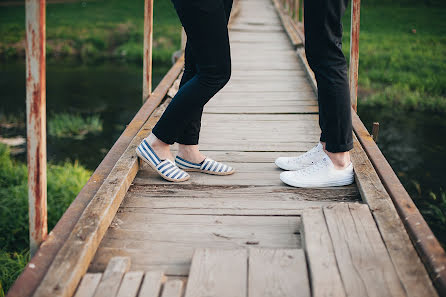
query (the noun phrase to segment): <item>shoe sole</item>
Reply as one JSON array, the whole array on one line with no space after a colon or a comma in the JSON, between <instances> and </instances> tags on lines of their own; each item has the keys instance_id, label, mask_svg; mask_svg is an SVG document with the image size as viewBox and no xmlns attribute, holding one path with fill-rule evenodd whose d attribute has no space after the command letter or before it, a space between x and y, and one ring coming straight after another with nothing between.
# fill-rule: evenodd
<instances>
[{"instance_id":1,"label":"shoe sole","mask_svg":"<svg viewBox=\"0 0 446 297\"><path fill-rule=\"evenodd\" d=\"M198 172L212 175L223 176L231 175L235 173L235 170L234 170L227 172L215 172L199 169L183 169L179 167L181 169L187 172Z\"/></svg>"},{"instance_id":2,"label":"shoe sole","mask_svg":"<svg viewBox=\"0 0 446 297\"><path fill-rule=\"evenodd\" d=\"M300 183L292 181L288 181L281 178L280 178L282 182L290 186L302 188L317 188L334 187L345 186L350 185L354 183L354 177L346 179L334 182L329 182L320 184Z\"/></svg>"},{"instance_id":3,"label":"shoe sole","mask_svg":"<svg viewBox=\"0 0 446 297\"><path fill-rule=\"evenodd\" d=\"M138 157L151 167L153 170L157 172L159 176L160 176L164 179L171 182L182 182L187 181L190 177L190 175L187 176L181 179L173 179L162 175L159 170L155 167L155 165L151 163L152 162L146 160L146 158L142 156L138 150L136 148L136 153Z\"/></svg>"}]
</instances>

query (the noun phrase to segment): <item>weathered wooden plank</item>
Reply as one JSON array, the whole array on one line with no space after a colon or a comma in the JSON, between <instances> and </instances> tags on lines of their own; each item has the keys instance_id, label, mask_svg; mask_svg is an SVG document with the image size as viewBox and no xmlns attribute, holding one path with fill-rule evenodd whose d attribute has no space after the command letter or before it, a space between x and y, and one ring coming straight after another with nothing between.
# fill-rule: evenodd
<instances>
[{"instance_id":1,"label":"weathered wooden plank","mask_svg":"<svg viewBox=\"0 0 446 297\"><path fill-rule=\"evenodd\" d=\"M130 256L132 260L132 269L163 269L167 274L180 275L187 275L191 259L195 248L205 247L216 248L239 248L253 246L269 248L300 248L300 216L239 216L171 215L131 214L119 213L115 219L102 242L90 267L90 271L101 271L111 256L118 255Z\"/></svg>"},{"instance_id":2,"label":"weathered wooden plank","mask_svg":"<svg viewBox=\"0 0 446 297\"><path fill-rule=\"evenodd\" d=\"M251 248L249 251L248 292L250 297L289 297L293 296L306 297L310 297L310 286L308 278L307 269L304 252L300 249L284 250L286 249L267 249Z\"/></svg>"},{"instance_id":3,"label":"weathered wooden plank","mask_svg":"<svg viewBox=\"0 0 446 297\"><path fill-rule=\"evenodd\" d=\"M102 273L87 273L83 276L82 280L79 285L74 296L75 297L93 297L93 296L102 276Z\"/></svg>"},{"instance_id":4,"label":"weathered wooden plank","mask_svg":"<svg viewBox=\"0 0 446 297\"><path fill-rule=\"evenodd\" d=\"M385 190L377 174L358 141L354 136L354 148L352 152L352 161L355 168L355 178L362 197L366 201L370 208L390 256L400 279L408 296L438 296L434 288L426 270L417 253L400 219L391 199Z\"/></svg>"},{"instance_id":5,"label":"weathered wooden plank","mask_svg":"<svg viewBox=\"0 0 446 297\"><path fill-rule=\"evenodd\" d=\"M132 271L125 273L125 274L123 278L118 292L116 296L119 297L137 297L138 292L144 275L144 271Z\"/></svg>"},{"instance_id":6,"label":"weathered wooden plank","mask_svg":"<svg viewBox=\"0 0 446 297\"><path fill-rule=\"evenodd\" d=\"M324 212L326 221L335 252L338 265L345 289L348 296L373 296L377 297L386 296L407 296L403 288L375 223L367 205L362 204L345 204L343 203L324 208Z\"/></svg>"},{"instance_id":7,"label":"weathered wooden plank","mask_svg":"<svg viewBox=\"0 0 446 297\"><path fill-rule=\"evenodd\" d=\"M307 259L310 272L310 278L313 297L328 296L345 297L346 295L337 264L335 255L329 233L327 228L322 209L318 208L314 209L309 209L304 212L302 219L302 229L303 243Z\"/></svg>"},{"instance_id":8,"label":"weathered wooden plank","mask_svg":"<svg viewBox=\"0 0 446 297\"><path fill-rule=\"evenodd\" d=\"M254 107L250 106L245 107L241 106L213 106L211 105L206 107L206 113L219 113L223 114L242 113L248 114L270 113L274 113L281 114L289 112L291 109L295 113L302 113L313 114L318 112L318 106L316 105L304 106L306 105L291 105L269 106L258 106Z\"/></svg>"},{"instance_id":9,"label":"weathered wooden plank","mask_svg":"<svg viewBox=\"0 0 446 297\"><path fill-rule=\"evenodd\" d=\"M159 296L160 288L161 290L161 284L163 277L163 272L159 270L158 271L154 270L155 271L148 271L145 273L138 297L148 297Z\"/></svg>"},{"instance_id":10,"label":"weathered wooden plank","mask_svg":"<svg viewBox=\"0 0 446 297\"><path fill-rule=\"evenodd\" d=\"M189 278L186 291L185 297L207 296L208 297L246 297L247 293L247 249L197 249L194 254Z\"/></svg>"},{"instance_id":11,"label":"weathered wooden plank","mask_svg":"<svg viewBox=\"0 0 446 297\"><path fill-rule=\"evenodd\" d=\"M180 297L182 296L183 288L183 281L179 280L168 280L163 286L163 291L161 297Z\"/></svg>"},{"instance_id":12,"label":"weathered wooden plank","mask_svg":"<svg viewBox=\"0 0 446 297\"><path fill-rule=\"evenodd\" d=\"M135 152L135 148L146 135L157 119L152 116L133 139L104 182L85 209L67 240L57 254L49 268L44 278L34 293L33 297L62 296L71 297L82 276L87 270L89 264L94 255L101 240L112 220L123 198L135 176L138 170L138 164Z\"/></svg>"},{"instance_id":13,"label":"weathered wooden plank","mask_svg":"<svg viewBox=\"0 0 446 297\"><path fill-rule=\"evenodd\" d=\"M100 282L95 292L94 297L106 297L115 296L117 293L122 279L124 275L128 270L130 266L130 258L126 257L115 257L110 260L104 272Z\"/></svg>"},{"instance_id":14,"label":"weathered wooden plank","mask_svg":"<svg viewBox=\"0 0 446 297\"><path fill-rule=\"evenodd\" d=\"M197 172L191 172L191 179L181 184L185 185L191 185L224 186L283 186L282 180L280 182L279 176L282 171L273 164L263 163L236 163L228 162L229 165L236 169L236 173L232 175L223 177L207 175ZM163 180L150 168L144 165L134 180L132 184L142 186L167 184L169 183ZM310 143L304 146L308 149L314 146ZM260 145L256 148L260 151L261 149ZM267 151L266 147L263 151Z\"/></svg>"}]
</instances>

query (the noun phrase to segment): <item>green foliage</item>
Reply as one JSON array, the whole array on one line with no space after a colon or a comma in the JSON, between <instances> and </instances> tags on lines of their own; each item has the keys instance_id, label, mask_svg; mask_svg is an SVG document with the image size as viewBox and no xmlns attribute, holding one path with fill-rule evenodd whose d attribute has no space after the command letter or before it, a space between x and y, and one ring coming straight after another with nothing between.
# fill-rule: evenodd
<instances>
[{"instance_id":1,"label":"green foliage","mask_svg":"<svg viewBox=\"0 0 446 297\"><path fill-rule=\"evenodd\" d=\"M27 250L29 245L28 208L27 169L25 164L11 160L9 149L6 145L0 144L0 282L5 293L26 264L28 259ZM52 229L71 202L76 196L88 179L91 173L78 164L65 163L60 165L48 164L47 172L48 206L48 225L50 231Z\"/></svg>"},{"instance_id":2,"label":"green foliage","mask_svg":"<svg viewBox=\"0 0 446 297\"><path fill-rule=\"evenodd\" d=\"M361 16L359 82L359 93L358 97L359 105L395 107L412 110L442 112L446 112L446 37L446 23L441 20L446 12L446 5L440 2L436 3L409 1L411 0L393 2L376 0L372 2L363 2L361 9ZM344 32L343 49L348 59L349 45L350 12L347 13L344 19Z\"/></svg>"},{"instance_id":3,"label":"green foliage","mask_svg":"<svg viewBox=\"0 0 446 297\"><path fill-rule=\"evenodd\" d=\"M49 60L70 55L77 56L86 62L92 62L103 59L118 58L131 61L142 60L143 53L144 23L144 0L132 1L108 0L106 1L81 1L73 3L59 3L47 5L47 52ZM156 0L154 4L154 58L169 56L180 47L181 26L172 4L170 0ZM23 45L25 34L24 6L5 6L0 11L0 57L4 59L16 58L24 54ZM164 39L169 41L169 48L165 47Z\"/></svg>"},{"instance_id":4,"label":"green foliage","mask_svg":"<svg viewBox=\"0 0 446 297\"><path fill-rule=\"evenodd\" d=\"M27 263L29 259L29 252L25 250L26 251L20 252L15 252L11 253L2 251L0 249L0 297L4 297L6 292L23 270Z\"/></svg>"},{"instance_id":5,"label":"green foliage","mask_svg":"<svg viewBox=\"0 0 446 297\"><path fill-rule=\"evenodd\" d=\"M82 139L86 134L91 133L97 133L102 131L102 122L98 115L94 115L86 117L85 118L77 114L62 113L60 114L55 114L49 118L48 123L48 131L50 136L59 138L72 137L79 139Z\"/></svg>"}]
</instances>

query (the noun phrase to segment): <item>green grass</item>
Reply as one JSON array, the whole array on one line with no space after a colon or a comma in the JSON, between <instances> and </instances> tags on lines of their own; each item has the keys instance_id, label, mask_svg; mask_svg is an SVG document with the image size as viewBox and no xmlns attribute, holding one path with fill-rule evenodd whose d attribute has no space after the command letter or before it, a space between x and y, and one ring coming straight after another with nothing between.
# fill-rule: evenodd
<instances>
[{"instance_id":1,"label":"green grass","mask_svg":"<svg viewBox=\"0 0 446 297\"><path fill-rule=\"evenodd\" d=\"M86 134L90 133L94 134L102 131L102 122L98 115L93 115L85 117L77 114L63 113L51 115L48 121L48 132L50 136L55 137L61 138L72 137L78 139L84 138Z\"/></svg>"},{"instance_id":2,"label":"green grass","mask_svg":"<svg viewBox=\"0 0 446 297\"><path fill-rule=\"evenodd\" d=\"M0 285L3 289L5 293L26 264L28 257L27 251L29 244L28 234L29 230L28 223L28 204L27 171L26 164L15 161L11 159L9 149L6 145L0 144ZM48 204L48 225L50 231L52 229L71 202L76 196L91 175L90 171L85 169L77 163L65 163L60 165L48 164L47 174Z\"/></svg>"},{"instance_id":3,"label":"green grass","mask_svg":"<svg viewBox=\"0 0 446 297\"><path fill-rule=\"evenodd\" d=\"M47 54L50 59L76 56L85 61L95 61L110 58L118 58L130 61L142 61L143 47L144 0L131 1L109 0L99 0L95 1L80 1L76 3L47 4ZM179 49L180 45L181 26L172 4L170 0L156 0L154 6L154 57L157 61L169 62L173 51ZM4 59L16 58L24 55L25 15L24 6L0 7L0 56Z\"/></svg>"},{"instance_id":4,"label":"green grass","mask_svg":"<svg viewBox=\"0 0 446 297\"><path fill-rule=\"evenodd\" d=\"M436 3L408 1L375 1L363 2L361 9L361 16L359 82L358 107L381 106L433 112L446 112L446 24L443 20L446 13L446 5L440 2ZM349 45L350 12L348 11L344 19L344 33L343 48L348 57Z\"/></svg>"}]
</instances>

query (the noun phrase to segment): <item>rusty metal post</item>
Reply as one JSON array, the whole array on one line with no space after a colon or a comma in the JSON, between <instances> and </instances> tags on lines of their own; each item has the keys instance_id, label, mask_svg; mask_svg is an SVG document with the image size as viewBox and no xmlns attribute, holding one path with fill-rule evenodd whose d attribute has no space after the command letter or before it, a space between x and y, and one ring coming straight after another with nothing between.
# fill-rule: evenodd
<instances>
[{"instance_id":1,"label":"rusty metal post","mask_svg":"<svg viewBox=\"0 0 446 297\"><path fill-rule=\"evenodd\" d=\"M379 122L373 122L372 133L372 137L375 142L378 142L379 130Z\"/></svg>"},{"instance_id":2,"label":"rusty metal post","mask_svg":"<svg viewBox=\"0 0 446 297\"><path fill-rule=\"evenodd\" d=\"M360 0L352 0L351 17L350 47L350 55L349 78L350 92L351 104L354 110L357 111L357 99L358 77L359 55L359 43L360 21Z\"/></svg>"},{"instance_id":3,"label":"rusty metal post","mask_svg":"<svg viewBox=\"0 0 446 297\"><path fill-rule=\"evenodd\" d=\"M143 68L143 103L148 99L151 94L152 88L152 52L153 30L153 0L145 0L144 17L144 45Z\"/></svg>"},{"instance_id":4,"label":"rusty metal post","mask_svg":"<svg viewBox=\"0 0 446 297\"><path fill-rule=\"evenodd\" d=\"M299 2L301 1L297 0L294 0L294 18L296 23L298 24L299 22Z\"/></svg>"},{"instance_id":5,"label":"rusty metal post","mask_svg":"<svg viewBox=\"0 0 446 297\"><path fill-rule=\"evenodd\" d=\"M47 197L46 156L46 77L45 40L46 36L45 27L46 23L45 0L26 0L26 100L27 122L27 149L28 171L29 218L29 229L30 247L31 257L36 252L40 244L47 237Z\"/></svg>"}]
</instances>

